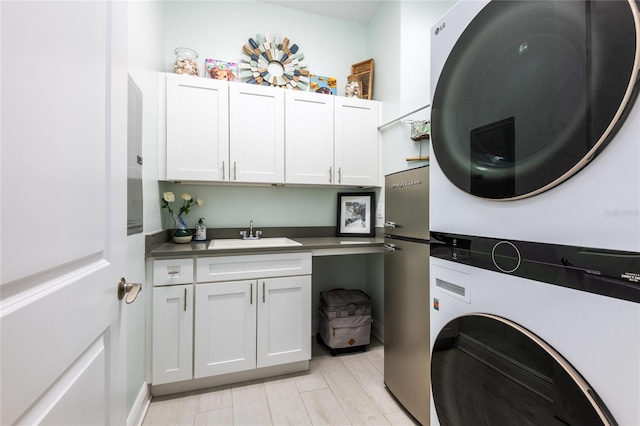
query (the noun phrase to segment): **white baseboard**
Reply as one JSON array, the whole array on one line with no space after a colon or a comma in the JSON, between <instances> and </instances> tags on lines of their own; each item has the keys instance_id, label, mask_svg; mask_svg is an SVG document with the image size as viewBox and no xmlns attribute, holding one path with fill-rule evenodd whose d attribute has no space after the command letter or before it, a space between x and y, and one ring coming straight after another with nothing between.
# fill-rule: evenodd
<instances>
[{"instance_id":1,"label":"white baseboard","mask_svg":"<svg viewBox=\"0 0 640 426\"><path fill-rule=\"evenodd\" d=\"M127 419L127 426L141 426L151 401L150 385L144 381L142 386Z\"/></svg>"},{"instance_id":2,"label":"white baseboard","mask_svg":"<svg viewBox=\"0 0 640 426\"><path fill-rule=\"evenodd\" d=\"M180 382L176 382L157 385L152 385L151 392L153 396L160 396L214 387L231 384L235 384L250 381L288 374L299 373L306 373L309 369L309 361L305 360L279 365L253 369L237 372L195 379L191 379Z\"/></svg>"}]
</instances>

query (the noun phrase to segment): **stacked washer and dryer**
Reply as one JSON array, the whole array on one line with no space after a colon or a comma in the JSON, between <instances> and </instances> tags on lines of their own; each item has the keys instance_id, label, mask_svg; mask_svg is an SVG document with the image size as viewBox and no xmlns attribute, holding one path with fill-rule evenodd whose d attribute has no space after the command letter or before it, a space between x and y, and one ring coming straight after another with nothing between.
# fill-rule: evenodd
<instances>
[{"instance_id":1,"label":"stacked washer and dryer","mask_svg":"<svg viewBox=\"0 0 640 426\"><path fill-rule=\"evenodd\" d=\"M640 193L640 104L637 100L640 68L640 17L637 1L461 1L433 26L431 36L432 147L430 169L431 276L430 281L431 335L431 420L433 425L554 425L640 425Z\"/></svg>"}]
</instances>

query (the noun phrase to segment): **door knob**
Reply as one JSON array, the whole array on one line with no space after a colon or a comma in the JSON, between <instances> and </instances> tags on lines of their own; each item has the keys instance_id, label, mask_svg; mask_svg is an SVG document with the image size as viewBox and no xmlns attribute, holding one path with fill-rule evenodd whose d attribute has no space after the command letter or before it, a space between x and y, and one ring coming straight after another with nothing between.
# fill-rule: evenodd
<instances>
[{"instance_id":1,"label":"door knob","mask_svg":"<svg viewBox=\"0 0 640 426\"><path fill-rule=\"evenodd\" d=\"M128 304L132 303L134 301L141 290L142 284L140 283L127 283L125 278L121 278L118 284L118 299L121 300L126 296L125 302Z\"/></svg>"}]
</instances>

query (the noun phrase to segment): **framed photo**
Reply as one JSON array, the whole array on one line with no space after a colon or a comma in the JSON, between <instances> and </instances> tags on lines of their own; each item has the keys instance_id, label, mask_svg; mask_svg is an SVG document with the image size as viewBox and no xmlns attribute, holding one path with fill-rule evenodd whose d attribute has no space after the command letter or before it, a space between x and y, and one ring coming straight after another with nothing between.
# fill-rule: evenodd
<instances>
[{"instance_id":1,"label":"framed photo","mask_svg":"<svg viewBox=\"0 0 640 426\"><path fill-rule=\"evenodd\" d=\"M337 82L336 78L332 77L319 76L314 74L310 74L310 81L309 90L313 92L328 94L337 95Z\"/></svg>"},{"instance_id":2,"label":"framed photo","mask_svg":"<svg viewBox=\"0 0 640 426\"><path fill-rule=\"evenodd\" d=\"M337 236L350 236L371 237L375 236L374 218L375 204L375 192L362 192L360 193L338 193L337 224Z\"/></svg>"},{"instance_id":3,"label":"framed photo","mask_svg":"<svg viewBox=\"0 0 640 426\"><path fill-rule=\"evenodd\" d=\"M357 80L361 82L362 86L362 99L372 99L373 80L373 76L374 60L370 59L352 65L351 75L348 77L348 81Z\"/></svg>"},{"instance_id":4,"label":"framed photo","mask_svg":"<svg viewBox=\"0 0 640 426\"><path fill-rule=\"evenodd\" d=\"M229 62L213 59L205 59L205 77L213 79L229 81L238 81L238 64L234 62Z\"/></svg>"}]
</instances>

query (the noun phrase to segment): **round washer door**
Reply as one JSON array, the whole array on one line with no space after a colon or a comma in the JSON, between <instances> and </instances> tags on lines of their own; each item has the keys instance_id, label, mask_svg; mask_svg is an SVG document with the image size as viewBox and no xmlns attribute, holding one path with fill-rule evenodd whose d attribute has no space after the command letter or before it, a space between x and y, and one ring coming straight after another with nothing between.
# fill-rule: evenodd
<instances>
[{"instance_id":1,"label":"round washer door","mask_svg":"<svg viewBox=\"0 0 640 426\"><path fill-rule=\"evenodd\" d=\"M559 184L576 173L605 148L623 122L637 96L638 89L640 24L637 4L632 0L622 1L492 1L478 13L457 41L444 65L435 89L431 113L433 149L439 165L449 180L459 188L478 197L497 200L515 200L538 194Z\"/></svg>"},{"instance_id":2,"label":"round washer door","mask_svg":"<svg viewBox=\"0 0 640 426\"><path fill-rule=\"evenodd\" d=\"M437 337L431 359L431 382L434 402L439 422L442 426L455 425L571 425L610 426L618 424L596 393L570 363L539 337L528 330L509 320L491 314L474 314L458 318L446 325Z\"/></svg>"}]
</instances>

